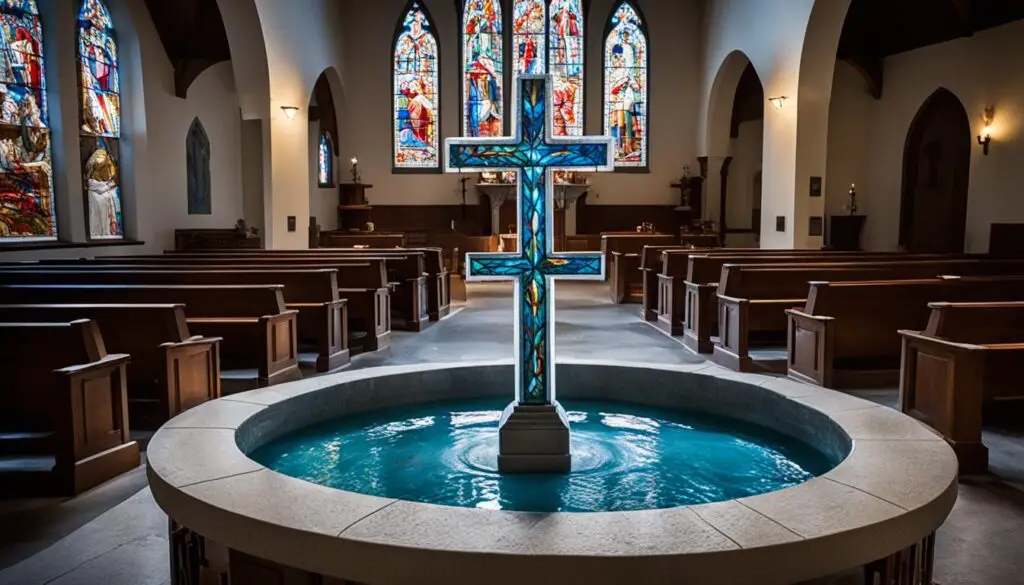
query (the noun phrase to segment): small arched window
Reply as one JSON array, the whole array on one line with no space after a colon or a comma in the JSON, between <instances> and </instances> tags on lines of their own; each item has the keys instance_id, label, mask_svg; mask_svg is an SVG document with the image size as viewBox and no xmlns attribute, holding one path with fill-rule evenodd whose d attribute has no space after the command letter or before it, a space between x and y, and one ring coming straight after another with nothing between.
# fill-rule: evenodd
<instances>
[{"instance_id":1,"label":"small arched window","mask_svg":"<svg viewBox=\"0 0 1024 585\"><path fill-rule=\"evenodd\" d=\"M325 131L320 135L318 147L318 183L319 187L334 187L334 158L332 142L329 132Z\"/></svg>"},{"instance_id":2,"label":"small arched window","mask_svg":"<svg viewBox=\"0 0 1024 585\"><path fill-rule=\"evenodd\" d=\"M187 202L189 215L212 215L210 160L211 155L209 138L200 120L197 116L193 121L187 136Z\"/></svg>"},{"instance_id":3,"label":"small arched window","mask_svg":"<svg viewBox=\"0 0 1024 585\"><path fill-rule=\"evenodd\" d=\"M0 5L0 114L0 242L51 240L56 239L55 205L52 178L51 133L49 128L42 27L35 0L1 0Z\"/></svg>"},{"instance_id":4,"label":"small arched window","mask_svg":"<svg viewBox=\"0 0 1024 585\"><path fill-rule=\"evenodd\" d=\"M604 44L604 133L613 137L615 146L615 166L620 167L646 168L648 164L648 70L649 58L646 26L639 10L630 0L622 0L613 11L607 26Z\"/></svg>"},{"instance_id":5,"label":"small arched window","mask_svg":"<svg viewBox=\"0 0 1024 585\"><path fill-rule=\"evenodd\" d=\"M89 239L120 239L124 237L124 230L120 184L120 153L121 115L118 47L114 34L114 26L109 12L102 0L83 0L78 17L78 49L79 65L81 140L83 171L83 187L87 197Z\"/></svg>"},{"instance_id":6,"label":"small arched window","mask_svg":"<svg viewBox=\"0 0 1024 585\"><path fill-rule=\"evenodd\" d=\"M395 170L439 169L439 47L433 23L422 0L409 0L397 24L393 47L393 135L394 153L393 162Z\"/></svg>"}]
</instances>

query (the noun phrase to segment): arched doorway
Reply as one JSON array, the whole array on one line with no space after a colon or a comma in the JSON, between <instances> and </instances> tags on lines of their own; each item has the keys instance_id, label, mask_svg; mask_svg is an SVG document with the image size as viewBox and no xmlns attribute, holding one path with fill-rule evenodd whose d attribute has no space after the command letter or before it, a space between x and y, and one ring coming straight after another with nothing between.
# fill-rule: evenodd
<instances>
[{"instance_id":1,"label":"arched doorway","mask_svg":"<svg viewBox=\"0 0 1024 585\"><path fill-rule=\"evenodd\" d=\"M925 101L912 122L906 141L903 163L903 177L899 240L901 248L917 253L958 253L964 251L972 137L969 118L959 99L947 89L940 88Z\"/></svg>"}]
</instances>

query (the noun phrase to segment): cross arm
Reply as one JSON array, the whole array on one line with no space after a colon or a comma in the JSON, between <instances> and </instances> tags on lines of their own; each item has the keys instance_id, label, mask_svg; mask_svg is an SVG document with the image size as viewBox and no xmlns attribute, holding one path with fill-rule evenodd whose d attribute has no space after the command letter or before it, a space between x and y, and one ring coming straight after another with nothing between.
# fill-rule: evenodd
<instances>
[{"instance_id":1,"label":"cross arm","mask_svg":"<svg viewBox=\"0 0 1024 585\"><path fill-rule=\"evenodd\" d=\"M449 139L447 168L464 172L491 171L502 168L514 169L524 167L527 162L525 156L514 144L463 144Z\"/></svg>"},{"instance_id":2,"label":"cross arm","mask_svg":"<svg viewBox=\"0 0 1024 585\"><path fill-rule=\"evenodd\" d=\"M550 256L544 260L541 266L541 271L546 275L556 277L560 276L578 279L604 279L604 258L601 253L583 253L569 253L557 254Z\"/></svg>"},{"instance_id":3,"label":"cross arm","mask_svg":"<svg viewBox=\"0 0 1024 585\"><path fill-rule=\"evenodd\" d=\"M517 253L501 253L497 254L483 253L471 253L466 255L467 278L471 280L507 280L521 275L530 269L529 262Z\"/></svg>"}]
</instances>

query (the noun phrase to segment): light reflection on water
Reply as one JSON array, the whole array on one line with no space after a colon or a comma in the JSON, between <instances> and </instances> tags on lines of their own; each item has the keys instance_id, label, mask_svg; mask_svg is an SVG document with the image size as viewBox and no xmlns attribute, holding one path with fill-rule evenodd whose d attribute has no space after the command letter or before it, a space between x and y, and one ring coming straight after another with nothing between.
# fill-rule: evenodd
<instances>
[{"instance_id":1,"label":"light reflection on water","mask_svg":"<svg viewBox=\"0 0 1024 585\"><path fill-rule=\"evenodd\" d=\"M497 470L498 439L497 424L504 404L493 399L421 405L348 417L294 433L259 449L252 457L266 466L287 475L339 489L386 497L464 507L544 512L561 511L618 511L661 508L733 499L793 486L833 467L824 455L804 444L762 428L731 420L616 403L574 401L565 405L571 426L572 472L564 475L498 475Z\"/></svg>"}]
</instances>

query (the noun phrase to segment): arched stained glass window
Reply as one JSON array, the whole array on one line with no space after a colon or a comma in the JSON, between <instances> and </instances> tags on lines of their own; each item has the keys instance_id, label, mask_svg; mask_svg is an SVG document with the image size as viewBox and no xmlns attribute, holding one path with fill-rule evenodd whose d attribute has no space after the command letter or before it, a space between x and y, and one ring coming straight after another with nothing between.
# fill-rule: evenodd
<instances>
[{"instance_id":1,"label":"arched stained glass window","mask_svg":"<svg viewBox=\"0 0 1024 585\"><path fill-rule=\"evenodd\" d=\"M102 0L83 0L78 17L78 43L80 96L81 142L83 170L83 184L88 210L89 238L94 239L119 239L124 237L120 183L120 155L119 142L121 130L120 89L118 50L111 16Z\"/></svg>"},{"instance_id":2,"label":"arched stained glass window","mask_svg":"<svg viewBox=\"0 0 1024 585\"><path fill-rule=\"evenodd\" d=\"M552 0L550 4L549 39L549 72L552 76L554 84L553 90L554 104L553 118L554 122L553 134L557 136L577 136L583 134L585 49L584 44L584 17L582 0Z\"/></svg>"},{"instance_id":3,"label":"arched stained glass window","mask_svg":"<svg viewBox=\"0 0 1024 585\"><path fill-rule=\"evenodd\" d=\"M324 131L320 136L318 147L318 183L320 187L332 187L334 179L334 158L331 138L329 132Z\"/></svg>"},{"instance_id":4,"label":"arched stained glass window","mask_svg":"<svg viewBox=\"0 0 1024 585\"><path fill-rule=\"evenodd\" d=\"M56 239L56 231L51 158L51 133L49 128L42 29L35 0L0 0L0 97L0 242Z\"/></svg>"},{"instance_id":5,"label":"arched stained glass window","mask_svg":"<svg viewBox=\"0 0 1024 585\"><path fill-rule=\"evenodd\" d=\"M195 117L188 133L186 141L187 187L187 209L189 215L212 215L210 162L211 156L211 147L208 136L199 118Z\"/></svg>"},{"instance_id":6,"label":"arched stained glass window","mask_svg":"<svg viewBox=\"0 0 1024 585\"><path fill-rule=\"evenodd\" d=\"M503 64L504 58L502 17L500 0L464 0L462 20L463 98L465 109L463 124L463 135L471 137L503 136Z\"/></svg>"},{"instance_id":7,"label":"arched stained glass window","mask_svg":"<svg viewBox=\"0 0 1024 585\"><path fill-rule=\"evenodd\" d=\"M513 7L513 71L515 75L524 74L530 75L546 73L546 8L547 0L515 0Z\"/></svg>"},{"instance_id":8,"label":"arched stained glass window","mask_svg":"<svg viewBox=\"0 0 1024 585\"><path fill-rule=\"evenodd\" d=\"M393 81L394 111L393 123L394 165L396 169L428 169L439 168L439 84L439 50L433 22L421 0L410 0L402 14L396 30L393 52Z\"/></svg>"},{"instance_id":9,"label":"arched stained glass window","mask_svg":"<svg viewBox=\"0 0 1024 585\"><path fill-rule=\"evenodd\" d=\"M648 146L648 42L645 24L639 10L628 0L622 0L613 11L606 32L604 47L604 133L613 137L615 142L615 165L619 167L646 167Z\"/></svg>"}]
</instances>

